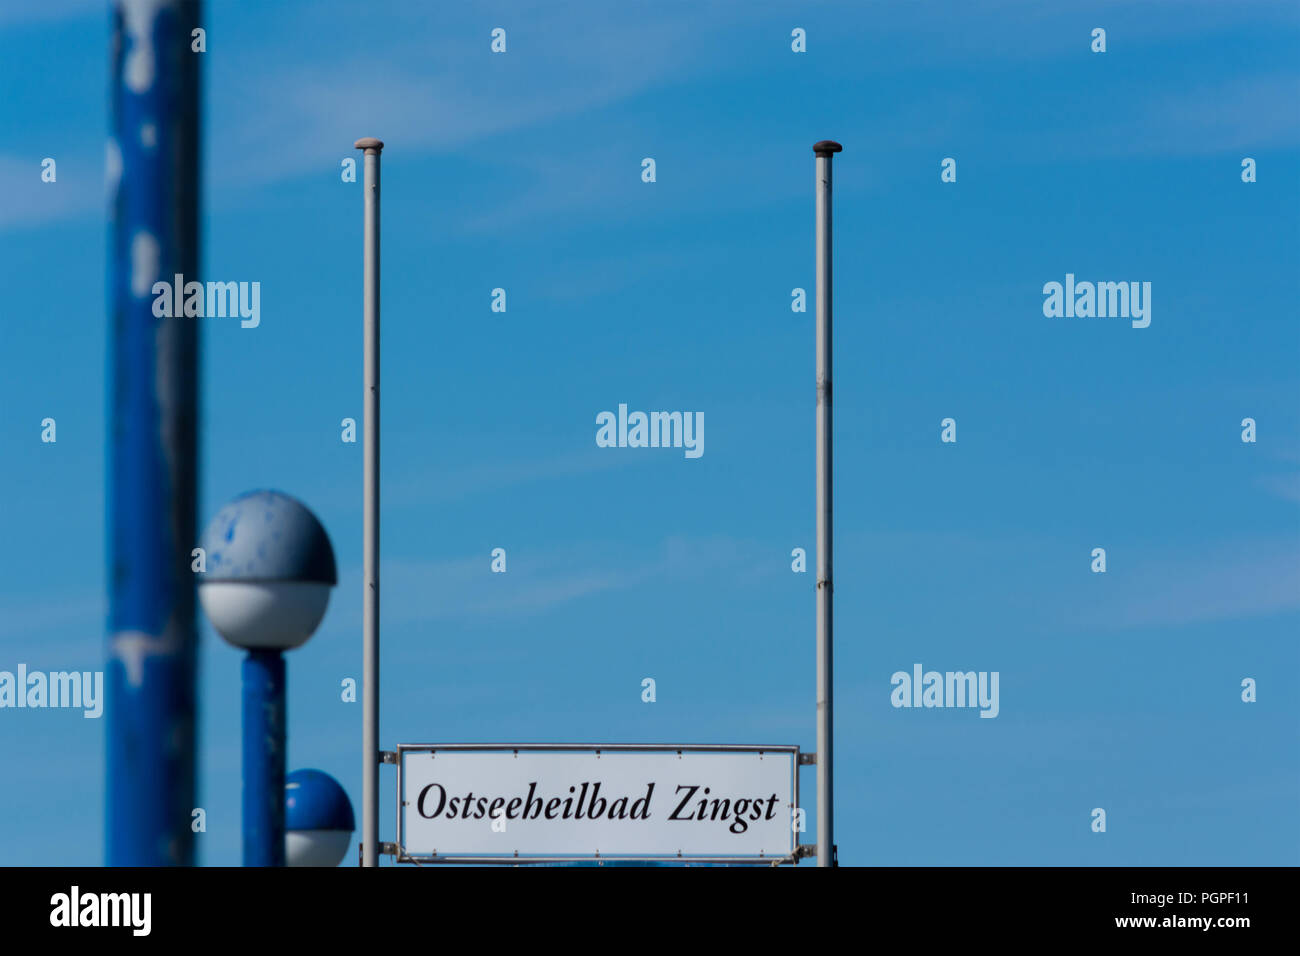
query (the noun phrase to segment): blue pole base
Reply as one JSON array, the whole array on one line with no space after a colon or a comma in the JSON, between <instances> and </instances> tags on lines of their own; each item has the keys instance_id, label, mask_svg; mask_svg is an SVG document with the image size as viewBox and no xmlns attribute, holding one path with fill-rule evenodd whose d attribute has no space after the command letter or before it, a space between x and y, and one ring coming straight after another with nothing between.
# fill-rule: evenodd
<instances>
[{"instance_id":1,"label":"blue pole base","mask_svg":"<svg viewBox=\"0 0 1300 956\"><path fill-rule=\"evenodd\" d=\"M254 867L285 867L286 685L285 661L281 651L273 649L250 649L242 665L243 775L242 805L243 823L243 865Z\"/></svg>"}]
</instances>

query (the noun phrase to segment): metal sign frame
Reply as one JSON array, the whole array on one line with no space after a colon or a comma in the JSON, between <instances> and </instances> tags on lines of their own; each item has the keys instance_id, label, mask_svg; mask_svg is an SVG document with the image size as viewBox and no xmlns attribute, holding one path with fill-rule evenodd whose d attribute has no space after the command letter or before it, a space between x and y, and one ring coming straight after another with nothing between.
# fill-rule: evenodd
<instances>
[{"instance_id":1,"label":"metal sign frame","mask_svg":"<svg viewBox=\"0 0 1300 956\"><path fill-rule=\"evenodd\" d=\"M691 864L742 864L775 866L784 863L796 863L802 854L797 831L791 829L791 852L781 857L746 856L742 857L673 855L577 854L543 855L477 856L410 855L405 851L403 773L405 756L415 753L435 753L439 751L486 752L657 753L743 753L788 755L791 759L793 809L799 807L799 769L802 762L798 745L612 744L522 744L518 743L488 744L445 743L441 744L399 744L396 751L397 785L397 824L396 863L493 864L518 865L570 862L631 861Z\"/></svg>"}]
</instances>

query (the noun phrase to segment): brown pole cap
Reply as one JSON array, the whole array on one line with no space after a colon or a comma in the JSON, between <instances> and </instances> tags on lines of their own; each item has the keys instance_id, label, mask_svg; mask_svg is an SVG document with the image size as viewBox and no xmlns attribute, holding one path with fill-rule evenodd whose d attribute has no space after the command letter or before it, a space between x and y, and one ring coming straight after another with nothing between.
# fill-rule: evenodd
<instances>
[{"instance_id":1,"label":"brown pole cap","mask_svg":"<svg viewBox=\"0 0 1300 956\"><path fill-rule=\"evenodd\" d=\"M814 144L813 148L815 155L829 157L831 154L841 152L843 148L842 145L837 142L829 140L823 140Z\"/></svg>"},{"instance_id":2,"label":"brown pole cap","mask_svg":"<svg viewBox=\"0 0 1300 956\"><path fill-rule=\"evenodd\" d=\"M354 148L365 150L368 152L372 150L377 153L383 150L384 143L380 140L373 137L365 137L357 140L354 144Z\"/></svg>"}]
</instances>

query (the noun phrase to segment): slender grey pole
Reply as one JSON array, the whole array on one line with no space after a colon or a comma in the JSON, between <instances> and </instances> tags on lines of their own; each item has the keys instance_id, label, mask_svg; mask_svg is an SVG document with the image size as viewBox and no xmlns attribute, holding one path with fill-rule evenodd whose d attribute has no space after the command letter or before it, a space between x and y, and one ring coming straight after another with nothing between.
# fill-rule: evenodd
<instances>
[{"instance_id":1,"label":"slender grey pole","mask_svg":"<svg viewBox=\"0 0 1300 956\"><path fill-rule=\"evenodd\" d=\"M814 144L816 160L816 409L817 607L817 741L817 866L828 867L834 862L833 822L833 762L832 515L832 220L831 210L832 155L843 150L840 144L827 140Z\"/></svg>"},{"instance_id":2,"label":"slender grey pole","mask_svg":"<svg viewBox=\"0 0 1300 956\"><path fill-rule=\"evenodd\" d=\"M363 638L363 789L362 866L378 866L379 706L379 497L380 265L380 154L384 145L380 140L368 137L357 140L354 147L364 150L364 277L363 281L364 339L364 408L363 547L364 551Z\"/></svg>"}]
</instances>

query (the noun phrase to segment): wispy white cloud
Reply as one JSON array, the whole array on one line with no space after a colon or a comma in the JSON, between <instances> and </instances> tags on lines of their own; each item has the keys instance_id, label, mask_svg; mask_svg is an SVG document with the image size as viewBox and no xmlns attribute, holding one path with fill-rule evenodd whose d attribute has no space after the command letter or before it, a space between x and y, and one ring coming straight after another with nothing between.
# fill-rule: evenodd
<instances>
[{"instance_id":1,"label":"wispy white cloud","mask_svg":"<svg viewBox=\"0 0 1300 956\"><path fill-rule=\"evenodd\" d=\"M1288 501L1300 502L1300 471L1291 473L1262 476L1258 481L1258 485L1271 494Z\"/></svg>"},{"instance_id":2,"label":"wispy white cloud","mask_svg":"<svg viewBox=\"0 0 1300 956\"><path fill-rule=\"evenodd\" d=\"M1127 571L1114 599L1094 623L1099 627L1128 628L1246 619L1272 614L1300 610L1300 539L1294 537L1209 543L1183 555L1140 561Z\"/></svg>"},{"instance_id":3,"label":"wispy white cloud","mask_svg":"<svg viewBox=\"0 0 1300 956\"><path fill-rule=\"evenodd\" d=\"M466 465L433 475L395 476L384 488L385 501L398 506L407 504L425 506L432 502L444 502L464 499L471 495L494 493L517 486L599 472L636 463L627 458L620 461L593 448L581 452L520 461L493 461Z\"/></svg>"},{"instance_id":4,"label":"wispy white cloud","mask_svg":"<svg viewBox=\"0 0 1300 956\"><path fill-rule=\"evenodd\" d=\"M384 620L392 625L458 619L498 620L529 617L577 601L654 582L706 575L712 580L750 576L771 571L770 557L755 543L725 536L709 537L674 536L663 539L653 554L630 555L603 543L528 553L508 548L506 573L492 573L488 553L459 558L426 560L388 559L381 566ZM350 629L360 608L355 587L342 586L325 624ZM341 570L340 581L360 581L361 568L351 565Z\"/></svg>"},{"instance_id":5,"label":"wispy white cloud","mask_svg":"<svg viewBox=\"0 0 1300 956\"><path fill-rule=\"evenodd\" d=\"M70 159L76 155L76 149L65 150L53 149L47 154L20 156L9 153L0 155L0 193L5 199L0 205L0 230L17 225L47 224L80 217L97 210L104 215L106 202L101 173L97 168L93 177L78 175L70 164L56 165L57 180L49 183L41 181L42 161L48 155L58 163L65 158ZM79 165L81 173L86 170L83 163Z\"/></svg>"},{"instance_id":6,"label":"wispy white cloud","mask_svg":"<svg viewBox=\"0 0 1300 956\"><path fill-rule=\"evenodd\" d=\"M460 465L452 463L433 473L396 472L386 463L383 492L383 506L389 512L409 508L426 508L432 505L461 501L475 496L488 495L540 482L569 478L648 463L650 459L602 454L594 446L586 451L543 458L506 460L501 459ZM312 502L315 507L331 511L361 511L361 473L357 470L354 483L303 490L304 499Z\"/></svg>"},{"instance_id":7,"label":"wispy white cloud","mask_svg":"<svg viewBox=\"0 0 1300 956\"><path fill-rule=\"evenodd\" d=\"M665 1L650 9L637 4L517 4L505 13L475 4L429 16L406 6L377 4L374 16L359 24L346 3L319 3L310 7L311 41L287 51L278 28L292 29L296 21L286 10L255 29L223 7L208 11L222 53L206 62L205 178L219 195L335 168L359 135L381 135L403 159L490 147L505 135L602 114L602 108L704 76L744 70L753 45L728 41L728 35L771 30L783 43L789 8L778 3L708 5ZM953 4L943 10L944 31L937 31L932 9L894 4L845 25L875 44L885 35L909 56L860 65L858 79L882 74L904 79L899 92L874 110L873 128L897 149L938 149L975 134L998 138L1005 152L1049 160L1058 156L1191 155L1300 144L1297 73L1271 73L1217 82L1207 76L1191 88L1150 85L1119 99L1105 117L1063 113L1059 128L989 121L976 89L905 81L937 65L972 69L1018 61L1028 77L1082 41L1073 35L1080 11L1097 11L1097 3L1044 5L1030 0L1004 0L975 7ZM455 211L469 231L499 228L502 216L533 220L601 208L608 215L625 156L594 153L580 171L554 145L499 160L526 173L524 192ZM1172 16L1160 2L1122 22L1125 43L1145 45L1232 28L1296 27L1294 3L1223 4L1186 0ZM0 228L79 215L103 206L100 192L64 188L46 195L23 192L0 208ZM681 182L719 183L752 174L754 188L741 191L752 202L770 202L775 178L763 167L702 150ZM104 13L92 0L61 0L49 3L5 5L0 22L50 22ZM488 52L489 23L508 27L509 52L499 57ZM814 20L854 8L850 3L806 10ZM0 184L10 176L13 155L0 159ZM591 129L596 144L604 131L624 142L628 131ZM1102 3L1102 12L1117 12L1127 4Z\"/></svg>"},{"instance_id":8,"label":"wispy white cloud","mask_svg":"<svg viewBox=\"0 0 1300 956\"><path fill-rule=\"evenodd\" d=\"M64 593L57 595L10 594L0 597L0 652L12 658L19 648L23 655L16 658L35 665L46 659L68 663L103 659L106 598L98 593Z\"/></svg>"},{"instance_id":9,"label":"wispy white cloud","mask_svg":"<svg viewBox=\"0 0 1300 956\"><path fill-rule=\"evenodd\" d=\"M1173 146L1180 155L1211 155L1230 151L1290 148L1300 144L1300 73L1274 74L1235 78L1215 83L1201 82L1189 88L1148 93L1108 137L1115 150L1129 153L1168 154Z\"/></svg>"},{"instance_id":10,"label":"wispy white cloud","mask_svg":"<svg viewBox=\"0 0 1300 956\"><path fill-rule=\"evenodd\" d=\"M92 18L107 22L106 0L40 0L34 3L23 0L6 0L0 7L0 25L13 26L24 24L38 24Z\"/></svg>"},{"instance_id":11,"label":"wispy white cloud","mask_svg":"<svg viewBox=\"0 0 1300 956\"><path fill-rule=\"evenodd\" d=\"M963 591L960 598L979 608L978 587L1001 587L1007 568L1024 568L1025 581L999 595L1000 615L1025 629L1060 634L1096 633L1228 621L1241 621L1300 610L1300 536L1293 521L1292 532L1234 538L1215 537L1176 548L1137 541L1108 548L1108 569L1105 575L1090 574L1085 549L1082 563L1076 557L1065 570L1060 538L1038 534L1003 534L889 532L872 535L872 545L881 554L933 554L933 568L942 578L966 564L974 592ZM928 625L939 611L926 605L907 609L908 619ZM898 613L893 594L880 596L885 611ZM842 571L850 559L843 541L839 563Z\"/></svg>"},{"instance_id":12,"label":"wispy white cloud","mask_svg":"<svg viewBox=\"0 0 1300 956\"><path fill-rule=\"evenodd\" d=\"M233 70L216 78L234 85L238 94L214 100L214 123L223 132L214 182L249 185L335 165L359 135L377 135L407 155L443 152L486 140L503 132L544 125L613 103L679 78L702 61L700 54L715 41L708 30L722 12L669 3L650 12L632 7L596 5L579 9L537 4L513 10L508 17L508 53L491 55L487 26L481 30L481 44L468 43L462 33L441 34L438 17L412 26L415 35L388 34L379 48L345 58L286 65L283 57L264 57L264 43L246 43Z\"/></svg>"}]
</instances>

